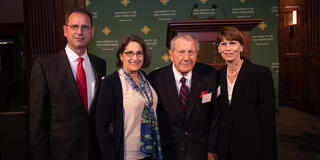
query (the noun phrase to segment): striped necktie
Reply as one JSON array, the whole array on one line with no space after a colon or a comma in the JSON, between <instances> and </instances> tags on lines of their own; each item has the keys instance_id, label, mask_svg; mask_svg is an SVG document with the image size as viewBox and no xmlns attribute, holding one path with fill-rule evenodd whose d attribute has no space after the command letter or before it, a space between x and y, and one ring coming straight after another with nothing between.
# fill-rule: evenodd
<instances>
[{"instance_id":1,"label":"striped necktie","mask_svg":"<svg viewBox=\"0 0 320 160\"><path fill-rule=\"evenodd\" d=\"M186 84L186 78L184 77L183 76L180 80L180 81L182 84L180 88L180 91L179 100L181 104L180 108L185 112L187 112L186 107L188 99L189 93L189 89L187 85Z\"/></svg>"}]
</instances>

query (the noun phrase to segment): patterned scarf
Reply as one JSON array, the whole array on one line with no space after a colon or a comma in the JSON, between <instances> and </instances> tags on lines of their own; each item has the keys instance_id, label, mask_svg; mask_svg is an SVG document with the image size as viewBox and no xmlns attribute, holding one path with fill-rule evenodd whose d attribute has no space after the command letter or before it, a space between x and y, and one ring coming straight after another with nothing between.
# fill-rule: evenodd
<instances>
[{"instance_id":1,"label":"patterned scarf","mask_svg":"<svg viewBox=\"0 0 320 160\"><path fill-rule=\"evenodd\" d=\"M124 71L121 67L120 71L127 83L136 91L145 98L144 107L142 114L141 125L141 139L140 148L141 152L146 154L152 156L152 159L155 159L162 160L162 156L161 151L162 151L160 141L160 135L159 131L158 122L156 118L155 117L155 112L152 107L153 103L153 96L148 82L140 70L138 73L138 77L140 84L140 89L139 87L129 74Z\"/></svg>"}]
</instances>

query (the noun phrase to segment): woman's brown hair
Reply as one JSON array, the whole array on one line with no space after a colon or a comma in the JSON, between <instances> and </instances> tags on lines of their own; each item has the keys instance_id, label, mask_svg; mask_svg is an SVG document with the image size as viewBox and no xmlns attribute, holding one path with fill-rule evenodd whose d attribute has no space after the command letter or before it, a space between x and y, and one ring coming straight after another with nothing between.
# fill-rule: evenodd
<instances>
[{"instance_id":1,"label":"woman's brown hair","mask_svg":"<svg viewBox=\"0 0 320 160\"><path fill-rule=\"evenodd\" d=\"M129 43L130 42L135 42L139 43L143 50L144 59L143 63L142 68L144 68L148 67L151 63L151 54L150 50L144 40L140 37L132 34L123 39L120 45L116 54L116 67L122 67L122 63L120 59L120 55L122 54L126 47Z\"/></svg>"}]
</instances>

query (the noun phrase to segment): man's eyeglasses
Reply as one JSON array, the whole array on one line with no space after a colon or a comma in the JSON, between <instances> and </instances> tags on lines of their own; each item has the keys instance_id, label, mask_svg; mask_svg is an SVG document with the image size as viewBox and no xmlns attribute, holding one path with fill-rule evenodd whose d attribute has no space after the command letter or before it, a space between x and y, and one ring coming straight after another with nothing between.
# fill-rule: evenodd
<instances>
[{"instance_id":1,"label":"man's eyeglasses","mask_svg":"<svg viewBox=\"0 0 320 160\"><path fill-rule=\"evenodd\" d=\"M81 27L82 30L85 31L89 31L92 27L88 25L84 25L80 26L76 24L72 24L74 25L65 25L71 28L69 29L76 31Z\"/></svg>"},{"instance_id":2,"label":"man's eyeglasses","mask_svg":"<svg viewBox=\"0 0 320 160\"><path fill-rule=\"evenodd\" d=\"M124 53L129 57L131 58L132 57L135 55L139 58L143 57L143 52L141 51L133 52L135 51L128 51L126 52L122 52Z\"/></svg>"}]
</instances>

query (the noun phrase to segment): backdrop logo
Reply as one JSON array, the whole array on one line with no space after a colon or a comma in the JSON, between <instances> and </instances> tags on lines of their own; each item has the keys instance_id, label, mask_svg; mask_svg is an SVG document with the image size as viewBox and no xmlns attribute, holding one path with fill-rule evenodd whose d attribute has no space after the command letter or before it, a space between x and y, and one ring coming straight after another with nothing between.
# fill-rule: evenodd
<instances>
[{"instance_id":1,"label":"backdrop logo","mask_svg":"<svg viewBox=\"0 0 320 160\"><path fill-rule=\"evenodd\" d=\"M241 3L245 3L247 1L245 0L240 0Z\"/></svg>"},{"instance_id":2,"label":"backdrop logo","mask_svg":"<svg viewBox=\"0 0 320 160\"><path fill-rule=\"evenodd\" d=\"M167 61L171 58L170 57L168 53L164 53L162 57L162 60L166 62L169 62Z\"/></svg>"},{"instance_id":3,"label":"backdrop logo","mask_svg":"<svg viewBox=\"0 0 320 160\"><path fill-rule=\"evenodd\" d=\"M140 30L145 34L149 34L147 33L151 30L150 29L148 26L144 25L144 27Z\"/></svg>"},{"instance_id":4,"label":"backdrop logo","mask_svg":"<svg viewBox=\"0 0 320 160\"><path fill-rule=\"evenodd\" d=\"M124 6L125 8L130 2L130 0L122 0L121 2Z\"/></svg>"},{"instance_id":5,"label":"backdrop logo","mask_svg":"<svg viewBox=\"0 0 320 160\"><path fill-rule=\"evenodd\" d=\"M89 0L85 0L86 7L88 7L91 3L91 1Z\"/></svg>"},{"instance_id":6,"label":"backdrop logo","mask_svg":"<svg viewBox=\"0 0 320 160\"><path fill-rule=\"evenodd\" d=\"M209 0L199 0L203 3L201 4L204 4Z\"/></svg>"},{"instance_id":7,"label":"backdrop logo","mask_svg":"<svg viewBox=\"0 0 320 160\"><path fill-rule=\"evenodd\" d=\"M165 5L171 0L160 0L160 2L164 5Z\"/></svg>"},{"instance_id":8,"label":"backdrop logo","mask_svg":"<svg viewBox=\"0 0 320 160\"><path fill-rule=\"evenodd\" d=\"M102 31L107 37L110 33L111 31L107 26L105 27L104 28Z\"/></svg>"},{"instance_id":9,"label":"backdrop logo","mask_svg":"<svg viewBox=\"0 0 320 160\"><path fill-rule=\"evenodd\" d=\"M262 31L266 29L268 26L266 23L265 24L263 20L258 26Z\"/></svg>"}]
</instances>

